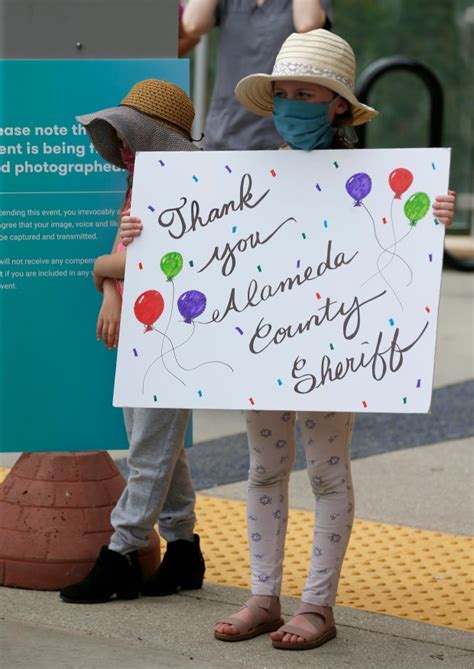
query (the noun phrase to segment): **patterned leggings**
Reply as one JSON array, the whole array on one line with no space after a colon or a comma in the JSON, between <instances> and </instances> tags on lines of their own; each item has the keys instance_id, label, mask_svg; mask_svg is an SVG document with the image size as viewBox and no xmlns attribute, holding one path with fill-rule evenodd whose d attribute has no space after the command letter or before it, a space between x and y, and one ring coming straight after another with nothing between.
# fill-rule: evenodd
<instances>
[{"instance_id":1,"label":"patterned leggings","mask_svg":"<svg viewBox=\"0 0 474 669\"><path fill-rule=\"evenodd\" d=\"M305 447L308 474L316 502L314 533L310 569L302 596L303 602L328 607L334 605L341 567L351 532L354 514L354 502L350 465L350 450L354 415L349 413L335 413L303 412L298 414ZM288 491L289 475L295 459L295 412L246 411L250 458L248 501L248 526L253 594L278 596L280 594L288 513Z\"/></svg>"}]
</instances>

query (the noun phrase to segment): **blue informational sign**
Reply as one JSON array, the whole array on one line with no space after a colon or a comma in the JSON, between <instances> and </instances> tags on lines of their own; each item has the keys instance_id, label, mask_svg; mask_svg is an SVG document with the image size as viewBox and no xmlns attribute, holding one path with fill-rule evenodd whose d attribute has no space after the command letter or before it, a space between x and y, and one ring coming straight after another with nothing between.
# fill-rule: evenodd
<instances>
[{"instance_id":1,"label":"blue informational sign","mask_svg":"<svg viewBox=\"0 0 474 669\"><path fill-rule=\"evenodd\" d=\"M48 451L124 449L128 447L121 411L112 407L112 396L115 356L96 340L95 329L101 298L91 282L94 257L110 251L116 234L118 217L126 185L126 172L107 163L97 154L75 116L117 105L136 82L151 77L170 80L189 91L189 63L177 60L0 61L0 443L0 451Z\"/></svg>"}]
</instances>

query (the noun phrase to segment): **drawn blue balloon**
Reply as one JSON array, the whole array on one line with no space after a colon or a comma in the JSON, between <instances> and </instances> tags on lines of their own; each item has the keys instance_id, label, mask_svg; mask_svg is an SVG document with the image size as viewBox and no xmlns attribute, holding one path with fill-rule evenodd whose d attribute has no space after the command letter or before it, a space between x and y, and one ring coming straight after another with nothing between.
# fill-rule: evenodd
<instances>
[{"instance_id":1,"label":"drawn blue balloon","mask_svg":"<svg viewBox=\"0 0 474 669\"><path fill-rule=\"evenodd\" d=\"M183 317L186 323L190 323L204 312L206 308L207 302L206 296L202 292L195 290L190 290L182 294L178 299L178 310Z\"/></svg>"},{"instance_id":2,"label":"drawn blue balloon","mask_svg":"<svg viewBox=\"0 0 474 669\"><path fill-rule=\"evenodd\" d=\"M372 180L368 174L361 172L362 173L357 173L350 177L346 183L346 189L348 193L355 201L353 206L361 206L362 199L366 197L371 192L372 186Z\"/></svg>"}]
</instances>

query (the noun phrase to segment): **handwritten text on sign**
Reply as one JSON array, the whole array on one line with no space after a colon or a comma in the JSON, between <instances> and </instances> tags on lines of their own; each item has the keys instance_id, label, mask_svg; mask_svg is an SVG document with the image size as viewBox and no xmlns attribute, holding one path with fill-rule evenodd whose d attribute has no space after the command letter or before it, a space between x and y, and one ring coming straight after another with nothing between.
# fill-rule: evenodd
<instances>
[{"instance_id":1,"label":"handwritten text on sign","mask_svg":"<svg viewBox=\"0 0 474 669\"><path fill-rule=\"evenodd\" d=\"M135 169L132 213L142 218L143 235L129 247L114 400L118 406L408 412L428 412L431 397L444 230L433 217L431 204L435 196L448 190L449 151L444 149L414 149L410 150L374 150L160 153L139 153Z\"/></svg>"}]
</instances>

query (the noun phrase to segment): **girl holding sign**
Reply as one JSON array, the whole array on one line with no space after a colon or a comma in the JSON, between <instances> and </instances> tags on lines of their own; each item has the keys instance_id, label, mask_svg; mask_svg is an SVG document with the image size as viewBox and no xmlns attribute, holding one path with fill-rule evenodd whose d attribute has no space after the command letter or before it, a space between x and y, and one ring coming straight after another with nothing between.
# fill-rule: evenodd
<instances>
[{"instance_id":1,"label":"girl holding sign","mask_svg":"<svg viewBox=\"0 0 474 669\"><path fill-rule=\"evenodd\" d=\"M299 419L306 454L308 474L316 502L316 508L311 563L300 606L289 624L281 625L279 596L281 584L288 505L288 479L294 461L296 444L294 428L296 416L294 412L246 411L250 455L250 470L248 500L249 539L252 580L252 597L239 612L217 623L214 634L218 639L232 641L249 638L271 630L272 645L277 648L299 650L317 647L337 635L333 612L340 573L354 518L354 499L350 466L350 449L354 415L349 413L300 412ZM261 116L271 115L279 133L287 142L285 148L308 150L350 147L350 140L345 127L368 122L378 114L375 110L359 102L354 95L355 59L351 47L341 38L323 29L304 34L293 34L284 43L278 55L271 75L259 74L246 77L237 84L236 96L247 109ZM438 197L432 213L444 224L452 223L454 207L454 193Z\"/></svg>"},{"instance_id":2,"label":"girl holding sign","mask_svg":"<svg viewBox=\"0 0 474 669\"><path fill-rule=\"evenodd\" d=\"M216 638L226 641L242 641L271 631L272 646L279 649L302 650L317 647L334 637L336 632L333 610L341 568L352 529L354 514L354 500L350 464L350 451L354 414L330 412L300 412L298 416L305 447L308 474L316 503L316 510L310 568L300 605L288 625L284 625L281 616L280 596L288 506L288 481L295 457L295 412L246 411L250 458L250 470L248 496L248 527L252 584L252 596L237 613L216 623L214 633ZM237 99L250 111L262 116L272 116L277 130L287 143L282 149L309 150L351 147L351 140L345 128L368 122L378 114L375 110L359 102L354 95L355 59L349 43L322 28L303 34L293 33L284 43L278 55L271 75L255 74L241 79L236 89ZM436 197L433 213L441 223L449 225L454 217L455 193ZM121 237L127 243L140 233L141 225L139 219L125 216L121 225Z\"/></svg>"},{"instance_id":3,"label":"girl holding sign","mask_svg":"<svg viewBox=\"0 0 474 669\"><path fill-rule=\"evenodd\" d=\"M151 596L171 595L181 589L198 589L202 586L205 568L198 535L194 534L195 518L195 494L184 449L184 440L190 411L181 409L124 408L123 412L129 443L128 463L130 474L127 484L111 514L111 523L114 530L108 546L103 546L92 570L82 581L63 588L60 593L62 600L71 603L96 603L108 601L114 597L132 600L141 594ZM123 210L128 210L130 205L135 153L143 150L180 151L198 150L191 141L191 128L194 116L192 101L180 87L167 81L148 79L135 84L120 104L121 105L76 118L86 129L95 148L106 161L128 171L128 187ZM94 268L94 283L104 295L97 325L97 340L103 339L108 348L115 348L118 342L121 306L121 286L125 268L125 252L119 250L97 258ZM137 551L148 544L148 538L158 520L161 535L168 541L166 552L158 571L144 584Z\"/></svg>"}]
</instances>

